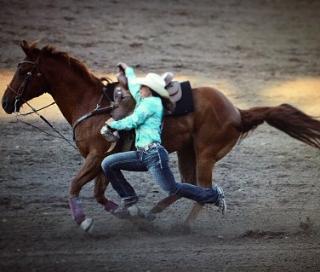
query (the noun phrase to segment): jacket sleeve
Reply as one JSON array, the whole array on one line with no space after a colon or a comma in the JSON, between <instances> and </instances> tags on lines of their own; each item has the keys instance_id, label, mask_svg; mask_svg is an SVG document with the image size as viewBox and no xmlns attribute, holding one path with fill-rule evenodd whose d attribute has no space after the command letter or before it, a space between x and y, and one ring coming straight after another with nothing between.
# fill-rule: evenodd
<instances>
[{"instance_id":1,"label":"jacket sleeve","mask_svg":"<svg viewBox=\"0 0 320 272\"><path fill-rule=\"evenodd\" d=\"M117 121L113 121L109 126L114 129L119 130L130 130L136 128L140 125L144 123L146 119L154 114L154 113L150 108L146 102L145 99L134 111L131 115L127 116L127 117Z\"/></svg>"},{"instance_id":2,"label":"jacket sleeve","mask_svg":"<svg viewBox=\"0 0 320 272\"><path fill-rule=\"evenodd\" d=\"M125 71L125 75L126 75L128 82L128 87L131 94L136 101L136 102L140 101L141 98L140 93L140 84L136 84L134 81L136 78L136 76L133 68L131 67L127 67Z\"/></svg>"}]
</instances>

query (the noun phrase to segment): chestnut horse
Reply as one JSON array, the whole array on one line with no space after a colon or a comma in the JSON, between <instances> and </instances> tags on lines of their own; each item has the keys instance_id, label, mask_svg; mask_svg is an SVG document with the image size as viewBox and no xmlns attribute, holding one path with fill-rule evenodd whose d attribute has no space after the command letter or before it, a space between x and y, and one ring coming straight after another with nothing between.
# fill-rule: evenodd
<instances>
[{"instance_id":1,"label":"chestnut horse","mask_svg":"<svg viewBox=\"0 0 320 272\"><path fill-rule=\"evenodd\" d=\"M230 151L241 137L264 122L313 147L320 148L320 122L289 105L285 104L274 107L257 107L246 110L237 109L220 91L209 87L193 88L194 112L184 116L176 117L166 117L164 121L163 144L169 152L177 152L179 168L182 182L196 183L201 186L206 187L212 186L212 174L214 165ZM20 62L13 78L7 88L2 99L2 107L9 114L19 110L23 103L46 92L51 95L69 124L73 126L78 119L94 109L100 100L102 106L110 106L110 100L101 97L103 85L101 81L87 70L84 64L67 54L56 50L50 46L46 46L41 49L34 44L29 45L26 41L22 41L21 47L26 56L24 60ZM110 112L106 114L95 115L78 124L75 130L75 142L81 154L85 159L84 163L70 184L71 211L74 219L79 225L86 219L79 200L79 195L82 187L94 178L95 184L94 194L97 202L103 205L107 211L112 211L116 205L105 197L105 192L108 182L102 172L100 165L110 145L98 132L110 116ZM113 111L113 116L120 118L134 107L133 99L129 97L122 100L118 108ZM151 212L158 212L176 200L170 197L154 208ZM193 219L202 207L195 203L188 219ZM116 148L113 152L120 151Z\"/></svg>"}]
</instances>

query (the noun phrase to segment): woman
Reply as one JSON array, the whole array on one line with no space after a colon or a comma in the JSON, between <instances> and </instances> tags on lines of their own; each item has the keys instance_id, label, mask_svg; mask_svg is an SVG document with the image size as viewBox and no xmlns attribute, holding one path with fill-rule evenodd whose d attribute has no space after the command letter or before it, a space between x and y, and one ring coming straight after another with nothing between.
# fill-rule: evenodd
<instances>
[{"instance_id":1,"label":"woman","mask_svg":"<svg viewBox=\"0 0 320 272\"><path fill-rule=\"evenodd\" d=\"M121 204L113 213L119 216L124 216L129 215L127 208L133 205L139 200L133 188L124 177L121 170L134 171L149 171L155 180L162 189L171 195L175 194L179 196L188 198L203 204L212 203L219 207L223 215L226 210L226 204L224 198L224 194L221 188L217 186L210 188L205 188L185 183L177 183L168 165L168 153L165 148L161 145L161 130L164 108L168 109L170 103L169 95L165 88L165 82L158 74L150 73L142 78L136 78L134 71L132 68L121 62L118 66L124 71L128 81L128 86L129 90L136 102L136 106L133 113L126 118L116 121L110 119L105 123L109 127L116 130L128 130L135 129L136 136L135 143L137 151L132 151L112 154L106 157L102 163L102 168L107 178L110 182L121 198Z\"/></svg>"}]
</instances>

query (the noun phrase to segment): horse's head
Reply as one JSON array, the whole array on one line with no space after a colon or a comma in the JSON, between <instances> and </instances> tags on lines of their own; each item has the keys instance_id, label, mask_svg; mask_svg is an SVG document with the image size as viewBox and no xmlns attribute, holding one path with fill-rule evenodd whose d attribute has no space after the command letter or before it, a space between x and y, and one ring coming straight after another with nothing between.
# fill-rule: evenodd
<instances>
[{"instance_id":1,"label":"horse's head","mask_svg":"<svg viewBox=\"0 0 320 272\"><path fill-rule=\"evenodd\" d=\"M18 63L17 69L2 98L2 106L6 113L10 114L16 111L19 111L21 106L26 102L33 98L37 97L44 93L47 89L47 84L46 80L41 71L40 64L40 56L41 50L36 47L35 43L29 45L27 41L22 41L20 45L26 56L22 61Z\"/></svg>"},{"instance_id":2,"label":"horse's head","mask_svg":"<svg viewBox=\"0 0 320 272\"><path fill-rule=\"evenodd\" d=\"M116 120L122 119L123 118L130 114L133 110L135 105L135 102L133 98L130 93L123 84L120 81L113 84L113 100L117 106L111 113L111 116Z\"/></svg>"}]
</instances>

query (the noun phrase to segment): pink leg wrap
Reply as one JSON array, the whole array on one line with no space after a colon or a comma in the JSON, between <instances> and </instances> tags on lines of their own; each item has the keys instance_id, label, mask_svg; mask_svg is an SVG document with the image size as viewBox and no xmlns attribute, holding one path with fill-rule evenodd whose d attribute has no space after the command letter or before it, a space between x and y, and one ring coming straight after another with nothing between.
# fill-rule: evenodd
<instances>
[{"instance_id":1,"label":"pink leg wrap","mask_svg":"<svg viewBox=\"0 0 320 272\"><path fill-rule=\"evenodd\" d=\"M69 206L71 210L71 213L73 218L78 225L80 225L83 220L85 219L85 215L81 205L81 202L79 197L73 197L69 199Z\"/></svg>"}]
</instances>

